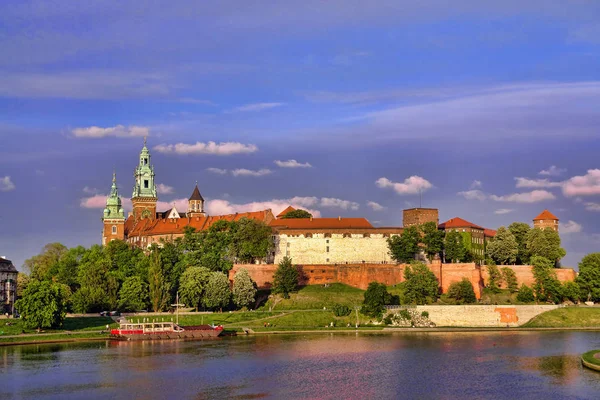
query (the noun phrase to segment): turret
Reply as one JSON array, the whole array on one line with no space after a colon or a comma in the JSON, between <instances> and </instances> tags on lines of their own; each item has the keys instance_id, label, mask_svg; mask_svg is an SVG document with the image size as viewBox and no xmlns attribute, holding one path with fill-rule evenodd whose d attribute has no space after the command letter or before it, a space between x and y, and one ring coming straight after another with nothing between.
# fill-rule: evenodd
<instances>
[{"instance_id":1,"label":"turret","mask_svg":"<svg viewBox=\"0 0 600 400\"><path fill-rule=\"evenodd\" d=\"M559 220L557 217L547 210L545 210L537 216L533 221L534 228L543 229L550 228L557 232L558 232L559 228Z\"/></svg>"},{"instance_id":2,"label":"turret","mask_svg":"<svg viewBox=\"0 0 600 400\"><path fill-rule=\"evenodd\" d=\"M105 245L113 240L124 240L124 224L125 220L124 211L122 207L122 202L119 196L116 181L116 173L113 172L113 177L110 195L108 197L106 203L106 207L103 212L103 231L102 244Z\"/></svg>"},{"instance_id":3,"label":"turret","mask_svg":"<svg viewBox=\"0 0 600 400\"><path fill-rule=\"evenodd\" d=\"M197 182L194 190L188 201L188 207L187 216L193 217L206 216L206 213L204 211L204 199L199 191Z\"/></svg>"},{"instance_id":4,"label":"turret","mask_svg":"<svg viewBox=\"0 0 600 400\"><path fill-rule=\"evenodd\" d=\"M154 219L156 216L156 204L158 199L156 190L154 169L151 163L151 156L146 144L146 138L144 138L144 145L140 153L139 159L139 163L134 172L135 183L132 196L133 215L136 221L142 219L147 218Z\"/></svg>"}]
</instances>

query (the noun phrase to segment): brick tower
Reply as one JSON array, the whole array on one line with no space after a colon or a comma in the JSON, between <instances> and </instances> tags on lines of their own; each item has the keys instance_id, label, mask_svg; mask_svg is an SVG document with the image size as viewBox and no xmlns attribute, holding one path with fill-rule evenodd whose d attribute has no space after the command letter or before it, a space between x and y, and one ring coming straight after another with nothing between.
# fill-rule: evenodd
<instances>
[{"instance_id":1,"label":"brick tower","mask_svg":"<svg viewBox=\"0 0 600 400\"><path fill-rule=\"evenodd\" d=\"M195 217L206 216L204 209L204 200L202 196L199 191L197 181L196 185L191 196L188 201L188 206L187 215L190 217Z\"/></svg>"},{"instance_id":2,"label":"brick tower","mask_svg":"<svg viewBox=\"0 0 600 400\"><path fill-rule=\"evenodd\" d=\"M146 137L143 148L140 153L139 159L139 163L134 172L135 183L132 196L132 201L133 215L136 221L146 218L155 219L156 217L157 189L156 191L154 167L151 164L151 156L146 144Z\"/></svg>"},{"instance_id":3,"label":"brick tower","mask_svg":"<svg viewBox=\"0 0 600 400\"><path fill-rule=\"evenodd\" d=\"M124 226L125 218L121 200L118 194L116 182L116 174L113 172L113 177L111 191L110 195L107 199L106 206L103 213L103 229L102 244L105 245L114 240L124 240Z\"/></svg>"},{"instance_id":4,"label":"brick tower","mask_svg":"<svg viewBox=\"0 0 600 400\"><path fill-rule=\"evenodd\" d=\"M559 228L559 219L547 210L545 210L537 216L533 221L534 228L543 229L550 228L557 232L558 232Z\"/></svg>"}]
</instances>

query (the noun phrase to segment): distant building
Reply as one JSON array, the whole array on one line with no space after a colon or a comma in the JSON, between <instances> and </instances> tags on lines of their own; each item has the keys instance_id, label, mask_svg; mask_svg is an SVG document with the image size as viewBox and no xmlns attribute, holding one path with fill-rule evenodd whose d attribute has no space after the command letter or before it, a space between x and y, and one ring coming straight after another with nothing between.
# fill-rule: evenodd
<instances>
[{"instance_id":1,"label":"distant building","mask_svg":"<svg viewBox=\"0 0 600 400\"><path fill-rule=\"evenodd\" d=\"M445 231L445 232L454 231L461 233L466 248L476 256L482 260L485 256L485 233L486 229L482 227L458 217L455 217L439 225L438 228Z\"/></svg>"},{"instance_id":2,"label":"distant building","mask_svg":"<svg viewBox=\"0 0 600 400\"><path fill-rule=\"evenodd\" d=\"M432 208L413 208L403 210L403 227L417 226L423 224L427 222L434 222L437 226L439 223L439 213L438 209Z\"/></svg>"},{"instance_id":3,"label":"distant building","mask_svg":"<svg viewBox=\"0 0 600 400\"><path fill-rule=\"evenodd\" d=\"M12 314L16 297L17 280L18 272L10 260L0 256L0 311L3 315L7 313Z\"/></svg>"},{"instance_id":4,"label":"distant building","mask_svg":"<svg viewBox=\"0 0 600 400\"><path fill-rule=\"evenodd\" d=\"M533 219L533 224L535 228L543 229L550 228L557 232L559 231L559 220L557 217L547 210L545 210L538 215L538 216Z\"/></svg>"}]
</instances>

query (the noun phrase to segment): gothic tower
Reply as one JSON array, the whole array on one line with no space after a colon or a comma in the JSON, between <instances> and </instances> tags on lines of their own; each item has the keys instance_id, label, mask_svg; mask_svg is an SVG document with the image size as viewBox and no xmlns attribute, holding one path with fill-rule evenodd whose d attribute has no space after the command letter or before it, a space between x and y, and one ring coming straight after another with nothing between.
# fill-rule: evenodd
<instances>
[{"instance_id":1,"label":"gothic tower","mask_svg":"<svg viewBox=\"0 0 600 400\"><path fill-rule=\"evenodd\" d=\"M206 213L204 211L204 200L202 196L199 191L198 187L197 182L195 188L188 202L188 206L187 215L190 217L195 217L206 216Z\"/></svg>"},{"instance_id":2,"label":"gothic tower","mask_svg":"<svg viewBox=\"0 0 600 400\"><path fill-rule=\"evenodd\" d=\"M116 182L116 174L113 173L112 185L110 195L107 199L106 206L103 213L103 231L102 244L105 245L114 240L124 240L124 226L125 218L121 200L118 193Z\"/></svg>"},{"instance_id":3,"label":"gothic tower","mask_svg":"<svg viewBox=\"0 0 600 400\"><path fill-rule=\"evenodd\" d=\"M140 151L139 163L134 172L135 183L132 196L132 200L133 216L136 221L146 218L155 219L156 215L157 192L155 182L155 175L153 166L151 164L151 156L146 144L146 139L145 137L143 149Z\"/></svg>"}]
</instances>

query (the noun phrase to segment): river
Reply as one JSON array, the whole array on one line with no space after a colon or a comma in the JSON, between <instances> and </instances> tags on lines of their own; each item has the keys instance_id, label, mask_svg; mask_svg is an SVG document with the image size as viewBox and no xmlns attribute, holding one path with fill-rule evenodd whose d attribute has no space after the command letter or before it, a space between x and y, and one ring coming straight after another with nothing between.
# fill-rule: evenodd
<instances>
[{"instance_id":1,"label":"river","mask_svg":"<svg viewBox=\"0 0 600 400\"><path fill-rule=\"evenodd\" d=\"M375 334L371 333L301 334L235 337L206 341L142 342L120 342L106 341L0 347L0 399L254 399L258 398L385 399L457 399L461 398L502 399L543 398L600 399L600 374L582 368L579 357L581 353L600 346L600 332L564 332L499 332Z\"/></svg>"}]
</instances>

